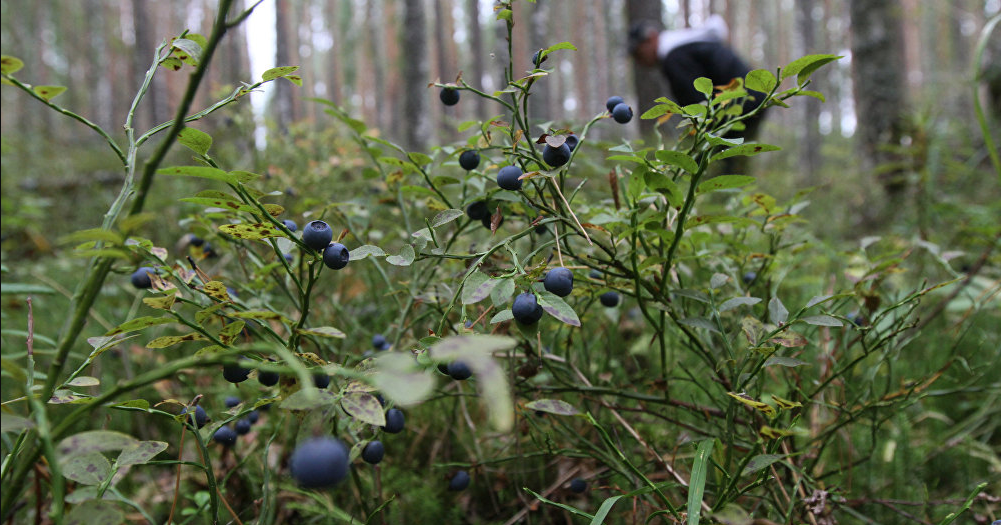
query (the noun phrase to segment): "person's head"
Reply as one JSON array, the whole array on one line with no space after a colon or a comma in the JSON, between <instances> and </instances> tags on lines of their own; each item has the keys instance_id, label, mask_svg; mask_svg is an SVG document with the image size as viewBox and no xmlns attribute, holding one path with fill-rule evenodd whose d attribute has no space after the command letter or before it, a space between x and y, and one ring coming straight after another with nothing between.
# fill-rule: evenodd
<instances>
[{"instance_id":1,"label":"person's head","mask_svg":"<svg viewBox=\"0 0 1001 525\"><path fill-rule=\"evenodd\" d=\"M630 54L638 64L648 67L656 66L658 62L657 58L658 36L661 31L661 25L652 21L640 21L632 25L629 30L628 37L628 46Z\"/></svg>"}]
</instances>

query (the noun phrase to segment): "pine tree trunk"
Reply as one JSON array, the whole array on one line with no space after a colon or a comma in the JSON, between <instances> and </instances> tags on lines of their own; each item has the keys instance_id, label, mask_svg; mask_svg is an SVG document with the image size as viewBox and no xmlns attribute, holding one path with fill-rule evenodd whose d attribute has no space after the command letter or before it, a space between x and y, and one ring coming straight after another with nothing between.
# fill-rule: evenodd
<instances>
[{"instance_id":1,"label":"pine tree trunk","mask_svg":"<svg viewBox=\"0 0 1001 525\"><path fill-rule=\"evenodd\" d=\"M634 112L637 117L654 105L654 100L667 92L664 81L656 68L647 68L639 67L634 62L633 77L636 97L633 106ZM634 23L645 20L650 20L660 22L662 18L662 3L644 0L626 0L626 26L630 27ZM651 136L653 132L655 121L638 119L640 132L645 137Z\"/></svg>"},{"instance_id":2,"label":"pine tree trunk","mask_svg":"<svg viewBox=\"0 0 1001 525\"><path fill-rule=\"evenodd\" d=\"M425 17L423 0L405 0L402 29L402 46L404 117L398 126L403 127L404 143L408 149L420 151L425 149L430 131L428 116L428 104L429 90L424 88L429 81L429 72L426 39Z\"/></svg>"}]
</instances>

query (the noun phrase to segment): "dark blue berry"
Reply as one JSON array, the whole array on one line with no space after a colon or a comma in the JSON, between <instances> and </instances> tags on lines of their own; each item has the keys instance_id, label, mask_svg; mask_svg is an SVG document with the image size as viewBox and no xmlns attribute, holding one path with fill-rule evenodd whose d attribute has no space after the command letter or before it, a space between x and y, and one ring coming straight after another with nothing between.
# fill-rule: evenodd
<instances>
[{"instance_id":1,"label":"dark blue berry","mask_svg":"<svg viewBox=\"0 0 1001 525\"><path fill-rule=\"evenodd\" d=\"M385 451L384 445L381 441L375 440L368 443L363 450L361 456L364 461L370 464L378 464L383 460Z\"/></svg>"},{"instance_id":2,"label":"dark blue berry","mask_svg":"<svg viewBox=\"0 0 1001 525\"><path fill-rule=\"evenodd\" d=\"M306 224L303 230L302 241L310 248L317 251L324 250L330 243L333 236L333 232L329 225L323 221L316 220Z\"/></svg>"},{"instance_id":3,"label":"dark blue berry","mask_svg":"<svg viewBox=\"0 0 1001 525\"><path fill-rule=\"evenodd\" d=\"M222 426L213 434L213 440L219 443L225 447L231 447L236 443L238 435L236 431L228 426Z\"/></svg>"},{"instance_id":4,"label":"dark blue berry","mask_svg":"<svg viewBox=\"0 0 1001 525\"><path fill-rule=\"evenodd\" d=\"M386 423L384 427L382 427L385 432L392 433L399 433L405 428L405 417L402 411L396 408L387 409L385 416Z\"/></svg>"},{"instance_id":5,"label":"dark blue berry","mask_svg":"<svg viewBox=\"0 0 1001 525\"><path fill-rule=\"evenodd\" d=\"M546 290L560 297L565 297L571 293L573 288L573 275L571 271L564 267L558 267L550 270L546 273L543 283Z\"/></svg>"},{"instance_id":6,"label":"dark blue berry","mask_svg":"<svg viewBox=\"0 0 1001 525\"><path fill-rule=\"evenodd\" d=\"M155 274L156 272L154 268L146 266L137 269L130 277L131 284L135 287L140 289L151 288L152 286L152 282L149 274Z\"/></svg>"},{"instance_id":7,"label":"dark blue berry","mask_svg":"<svg viewBox=\"0 0 1001 525\"><path fill-rule=\"evenodd\" d=\"M332 243L323 250L323 263L329 268L336 270L342 269L348 264L350 257L349 252L343 244L337 243Z\"/></svg>"},{"instance_id":8,"label":"dark blue berry","mask_svg":"<svg viewBox=\"0 0 1001 525\"><path fill-rule=\"evenodd\" d=\"M448 491L461 491L467 488L470 482L470 477L467 471L463 470L460 470L453 476L449 483Z\"/></svg>"},{"instance_id":9,"label":"dark blue berry","mask_svg":"<svg viewBox=\"0 0 1001 525\"><path fill-rule=\"evenodd\" d=\"M499 169L497 177L497 185L503 189L511 191L517 191L521 189L522 185L522 181L520 178L523 173L519 167L514 165L509 165Z\"/></svg>"},{"instance_id":10,"label":"dark blue berry","mask_svg":"<svg viewBox=\"0 0 1001 525\"><path fill-rule=\"evenodd\" d=\"M291 475L302 488L321 488L333 486L341 482L348 475L349 461L348 449L339 440L329 437L311 438L297 446L290 457L289 464Z\"/></svg>"}]
</instances>

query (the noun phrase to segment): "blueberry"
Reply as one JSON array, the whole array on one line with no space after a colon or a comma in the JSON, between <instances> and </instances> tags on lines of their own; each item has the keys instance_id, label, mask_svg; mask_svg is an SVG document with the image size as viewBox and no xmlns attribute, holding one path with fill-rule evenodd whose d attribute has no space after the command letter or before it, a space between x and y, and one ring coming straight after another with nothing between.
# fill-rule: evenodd
<instances>
[{"instance_id":1,"label":"blueberry","mask_svg":"<svg viewBox=\"0 0 1001 525\"><path fill-rule=\"evenodd\" d=\"M447 372L450 377L455 380L464 380L469 379L472 375L472 371L466 363L462 361L453 361L447 365Z\"/></svg>"},{"instance_id":2,"label":"blueberry","mask_svg":"<svg viewBox=\"0 0 1001 525\"><path fill-rule=\"evenodd\" d=\"M257 410L264 412L270 411L272 404L273 403L268 403L257 407Z\"/></svg>"},{"instance_id":3,"label":"blueberry","mask_svg":"<svg viewBox=\"0 0 1001 525\"><path fill-rule=\"evenodd\" d=\"M751 271L747 271L749 272L744 273L742 277L743 282L746 284L750 284L755 280L757 276L756 272Z\"/></svg>"},{"instance_id":4,"label":"blueberry","mask_svg":"<svg viewBox=\"0 0 1001 525\"><path fill-rule=\"evenodd\" d=\"M260 414L257 410L253 410L247 414L247 418L246 419L252 424L256 424L259 420Z\"/></svg>"},{"instance_id":5,"label":"blueberry","mask_svg":"<svg viewBox=\"0 0 1001 525\"><path fill-rule=\"evenodd\" d=\"M481 220L485 218L489 218L491 214L487 201L482 200L471 203L467 206L466 211L467 216L472 220Z\"/></svg>"},{"instance_id":6,"label":"blueberry","mask_svg":"<svg viewBox=\"0 0 1001 525\"><path fill-rule=\"evenodd\" d=\"M197 428L202 428L208 421L208 417L206 412L203 407L199 406L195 406L193 410L193 415L194 423ZM188 408L185 408L181 414L188 413ZM189 423L191 419L192 419L189 415Z\"/></svg>"},{"instance_id":7,"label":"blueberry","mask_svg":"<svg viewBox=\"0 0 1001 525\"><path fill-rule=\"evenodd\" d=\"M375 334L371 340L373 348L379 349L388 343L385 337L381 334Z\"/></svg>"},{"instance_id":8,"label":"blueberry","mask_svg":"<svg viewBox=\"0 0 1001 525\"><path fill-rule=\"evenodd\" d=\"M205 242L202 247L202 253L204 258L214 258L218 256L218 254L211 243Z\"/></svg>"},{"instance_id":9,"label":"blueberry","mask_svg":"<svg viewBox=\"0 0 1001 525\"><path fill-rule=\"evenodd\" d=\"M566 140L565 144L569 147L571 151L575 150L575 149L579 142L579 138L574 134L566 135Z\"/></svg>"},{"instance_id":10,"label":"blueberry","mask_svg":"<svg viewBox=\"0 0 1001 525\"><path fill-rule=\"evenodd\" d=\"M232 408L240 404L241 402L240 398L233 396L229 396L225 398L224 404L228 408Z\"/></svg>"},{"instance_id":11,"label":"blueberry","mask_svg":"<svg viewBox=\"0 0 1001 525\"><path fill-rule=\"evenodd\" d=\"M541 224L535 227L534 232L538 235L544 235L550 232L548 229L545 225Z\"/></svg>"},{"instance_id":12,"label":"blueberry","mask_svg":"<svg viewBox=\"0 0 1001 525\"><path fill-rule=\"evenodd\" d=\"M196 247L200 247L205 243L204 239L202 239L192 234L189 241L190 244Z\"/></svg>"},{"instance_id":13,"label":"blueberry","mask_svg":"<svg viewBox=\"0 0 1001 525\"><path fill-rule=\"evenodd\" d=\"M592 269L589 273L589 277L593 279L602 279L602 274L599 270L595 269Z\"/></svg>"},{"instance_id":14,"label":"blueberry","mask_svg":"<svg viewBox=\"0 0 1001 525\"><path fill-rule=\"evenodd\" d=\"M606 100L606 107L609 112L612 112L615 107L619 104L624 102L624 99L620 96L613 96Z\"/></svg>"},{"instance_id":15,"label":"blueberry","mask_svg":"<svg viewBox=\"0 0 1001 525\"><path fill-rule=\"evenodd\" d=\"M624 103L620 103L613 108L612 112L612 116L615 121L622 124L627 123L633 118L633 111L631 107Z\"/></svg>"},{"instance_id":16,"label":"blueberry","mask_svg":"<svg viewBox=\"0 0 1001 525\"><path fill-rule=\"evenodd\" d=\"M377 440L373 440L366 445L362 451L361 456L364 461L374 465L379 463L383 460L385 452L384 446L382 442Z\"/></svg>"},{"instance_id":17,"label":"blueberry","mask_svg":"<svg viewBox=\"0 0 1001 525\"><path fill-rule=\"evenodd\" d=\"M294 255L290 253L287 253L283 254L283 256L288 263L292 263L294 260Z\"/></svg>"},{"instance_id":18,"label":"blueberry","mask_svg":"<svg viewBox=\"0 0 1001 525\"><path fill-rule=\"evenodd\" d=\"M384 407L385 407L386 402L384 397L380 394L376 394L375 396L378 401L379 401L381 406Z\"/></svg>"},{"instance_id":19,"label":"blueberry","mask_svg":"<svg viewBox=\"0 0 1001 525\"><path fill-rule=\"evenodd\" d=\"M523 173L519 167L514 165L509 165L500 169L497 175L497 182L498 186L505 190L514 191L520 190L522 186L522 180L519 180Z\"/></svg>"},{"instance_id":20,"label":"blueberry","mask_svg":"<svg viewBox=\"0 0 1001 525\"><path fill-rule=\"evenodd\" d=\"M283 223L286 228L292 232L298 231L297 230L297 225L294 221L286 219L287 220L283 220Z\"/></svg>"},{"instance_id":21,"label":"blueberry","mask_svg":"<svg viewBox=\"0 0 1001 525\"><path fill-rule=\"evenodd\" d=\"M607 307L616 307L619 303L621 298L618 292L613 291L609 291L602 294L599 298L601 304Z\"/></svg>"},{"instance_id":22,"label":"blueberry","mask_svg":"<svg viewBox=\"0 0 1001 525\"><path fill-rule=\"evenodd\" d=\"M571 271L564 267L558 267L550 270L546 273L543 283L546 290L560 297L565 297L571 293L573 288L573 275Z\"/></svg>"},{"instance_id":23,"label":"blueberry","mask_svg":"<svg viewBox=\"0 0 1001 525\"><path fill-rule=\"evenodd\" d=\"M538 304L536 296L530 292L526 292L518 295L514 300L512 307L512 313L515 320L520 323L528 325L534 324L542 318L543 312L542 306Z\"/></svg>"},{"instance_id":24,"label":"blueberry","mask_svg":"<svg viewBox=\"0 0 1001 525\"><path fill-rule=\"evenodd\" d=\"M131 276L130 279L133 286L140 289L151 288L152 284L151 279L149 274L155 274L156 272L154 268L146 266L138 268Z\"/></svg>"},{"instance_id":25,"label":"blueberry","mask_svg":"<svg viewBox=\"0 0 1001 525\"><path fill-rule=\"evenodd\" d=\"M437 366L437 370L444 375L449 375L448 367L448 363L439 363Z\"/></svg>"},{"instance_id":26,"label":"blueberry","mask_svg":"<svg viewBox=\"0 0 1001 525\"><path fill-rule=\"evenodd\" d=\"M470 477L467 471L461 470L456 472L450 481L448 489L450 491L461 491L467 488L470 482Z\"/></svg>"},{"instance_id":27,"label":"blueberry","mask_svg":"<svg viewBox=\"0 0 1001 525\"><path fill-rule=\"evenodd\" d=\"M323 250L323 263L329 268L336 270L342 269L348 264L350 257L349 252L343 244L337 243L332 243Z\"/></svg>"},{"instance_id":28,"label":"blueberry","mask_svg":"<svg viewBox=\"0 0 1001 525\"><path fill-rule=\"evenodd\" d=\"M440 93L440 98L441 102L447 106L452 106L458 103L460 98L460 94L458 90L454 88L444 88Z\"/></svg>"},{"instance_id":29,"label":"blueberry","mask_svg":"<svg viewBox=\"0 0 1001 525\"><path fill-rule=\"evenodd\" d=\"M238 435L237 432L228 426L222 426L213 434L213 440L219 443L225 447L231 447L236 443Z\"/></svg>"},{"instance_id":30,"label":"blueberry","mask_svg":"<svg viewBox=\"0 0 1001 525\"><path fill-rule=\"evenodd\" d=\"M381 351L385 351L391 349L391 345L388 341L378 347L377 350Z\"/></svg>"},{"instance_id":31,"label":"blueberry","mask_svg":"<svg viewBox=\"0 0 1001 525\"><path fill-rule=\"evenodd\" d=\"M280 377L277 372L269 371L259 371L258 376L258 380L262 385L267 386L273 386L278 383Z\"/></svg>"},{"instance_id":32,"label":"blueberry","mask_svg":"<svg viewBox=\"0 0 1001 525\"><path fill-rule=\"evenodd\" d=\"M244 381L249 377L250 370L239 366L239 365L234 364L232 365L225 365L223 369L223 376L226 381L233 383L239 383Z\"/></svg>"},{"instance_id":33,"label":"blueberry","mask_svg":"<svg viewBox=\"0 0 1001 525\"><path fill-rule=\"evenodd\" d=\"M459 163L462 168L468 171L475 169L480 164L480 154L475 150L466 150L459 155Z\"/></svg>"},{"instance_id":34,"label":"blueberry","mask_svg":"<svg viewBox=\"0 0 1001 525\"><path fill-rule=\"evenodd\" d=\"M300 487L307 488L321 488L333 486L339 483L347 476L349 465L348 461L349 455L348 450L344 444L338 440L330 437L320 437L310 439L297 446L290 457L289 464L291 474Z\"/></svg>"},{"instance_id":35,"label":"blueberry","mask_svg":"<svg viewBox=\"0 0 1001 525\"><path fill-rule=\"evenodd\" d=\"M405 423L405 417L402 411L396 408L392 408L386 411L385 416L386 423L383 429L386 432L395 434L400 432L404 429Z\"/></svg>"},{"instance_id":36,"label":"blueberry","mask_svg":"<svg viewBox=\"0 0 1001 525\"><path fill-rule=\"evenodd\" d=\"M857 312L848 313L848 317L852 320L850 321L857 326L863 326L866 324L866 320L864 316Z\"/></svg>"},{"instance_id":37,"label":"blueberry","mask_svg":"<svg viewBox=\"0 0 1001 525\"><path fill-rule=\"evenodd\" d=\"M560 167L564 165L569 161L571 154L571 150L568 144L565 143L557 148L555 148L547 144L543 150L542 157L545 163L554 168Z\"/></svg>"},{"instance_id":38,"label":"blueberry","mask_svg":"<svg viewBox=\"0 0 1001 525\"><path fill-rule=\"evenodd\" d=\"M235 430L238 435L244 435L250 432L252 424L250 420L246 418L242 418L236 422L234 426Z\"/></svg>"},{"instance_id":39,"label":"blueberry","mask_svg":"<svg viewBox=\"0 0 1001 525\"><path fill-rule=\"evenodd\" d=\"M316 388L321 389L326 389L329 385L331 381L330 376L325 373L313 373L313 381Z\"/></svg>"},{"instance_id":40,"label":"blueberry","mask_svg":"<svg viewBox=\"0 0 1001 525\"><path fill-rule=\"evenodd\" d=\"M570 483L569 489L573 492L579 494L584 492L587 488L587 483L583 479L579 478L574 478Z\"/></svg>"},{"instance_id":41,"label":"blueberry","mask_svg":"<svg viewBox=\"0 0 1001 525\"><path fill-rule=\"evenodd\" d=\"M312 221L306 224L303 230L302 241L310 248L317 251L324 250L331 242L333 235L333 231L325 221Z\"/></svg>"},{"instance_id":42,"label":"blueberry","mask_svg":"<svg viewBox=\"0 0 1001 525\"><path fill-rule=\"evenodd\" d=\"M541 49L533 54L532 59L532 63L536 68L540 67L541 63L546 61L548 59L548 55L543 55Z\"/></svg>"}]
</instances>

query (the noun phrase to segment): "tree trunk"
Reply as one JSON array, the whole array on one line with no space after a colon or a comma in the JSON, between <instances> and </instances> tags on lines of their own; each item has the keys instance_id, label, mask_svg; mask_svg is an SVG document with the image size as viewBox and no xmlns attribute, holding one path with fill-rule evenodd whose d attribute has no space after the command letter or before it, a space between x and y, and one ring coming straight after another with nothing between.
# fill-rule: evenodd
<instances>
[{"instance_id":1,"label":"tree trunk","mask_svg":"<svg viewBox=\"0 0 1001 525\"><path fill-rule=\"evenodd\" d=\"M901 160L894 150L899 148L905 132L906 116L906 97L902 24L903 8L897 0L850 0L849 7L852 35L853 80L858 121L856 136L863 171L875 175L888 194L895 196L902 193L906 185L903 170L898 166Z\"/></svg>"},{"instance_id":2,"label":"tree trunk","mask_svg":"<svg viewBox=\"0 0 1001 525\"><path fill-rule=\"evenodd\" d=\"M807 182L815 180L820 162L820 140L819 125L820 101L809 97L805 97L801 103L804 127L806 132L803 140L798 143L803 170L799 174L801 180ZM817 53L816 44L815 25L812 14L816 6L815 0L799 0L797 4L797 10L800 41L799 56ZM818 75L816 80L829 78L824 68L824 77Z\"/></svg>"},{"instance_id":3,"label":"tree trunk","mask_svg":"<svg viewBox=\"0 0 1001 525\"><path fill-rule=\"evenodd\" d=\"M276 66L286 66L291 65L289 53L290 29L290 0L276 0L276 27ZM279 132L283 134L287 133L289 125L292 121L293 101L292 84L284 79L279 79L274 85L273 111Z\"/></svg>"},{"instance_id":4,"label":"tree trunk","mask_svg":"<svg viewBox=\"0 0 1001 525\"><path fill-rule=\"evenodd\" d=\"M402 39L401 46L402 50L403 80L404 118L399 124L403 129L404 143L409 150L422 150L426 148L427 139L431 131L428 118L428 104L429 90L423 88L429 81L429 72L426 39L425 17L423 0L405 0L404 4Z\"/></svg>"},{"instance_id":5,"label":"tree trunk","mask_svg":"<svg viewBox=\"0 0 1001 525\"><path fill-rule=\"evenodd\" d=\"M635 92L634 112L637 117L654 105L654 100L667 92L664 82L659 71L655 68L647 68L639 67L634 62L633 73ZM644 0L626 0L626 26L630 27L634 23L645 20L662 22L662 3ZM636 119L639 123L640 134L646 138L652 135L654 128L655 120Z\"/></svg>"}]
</instances>

